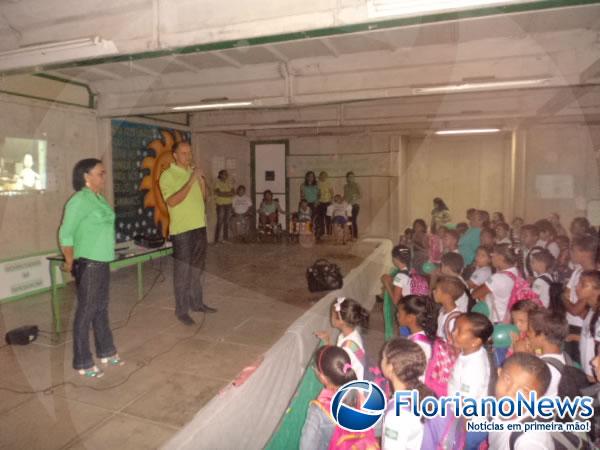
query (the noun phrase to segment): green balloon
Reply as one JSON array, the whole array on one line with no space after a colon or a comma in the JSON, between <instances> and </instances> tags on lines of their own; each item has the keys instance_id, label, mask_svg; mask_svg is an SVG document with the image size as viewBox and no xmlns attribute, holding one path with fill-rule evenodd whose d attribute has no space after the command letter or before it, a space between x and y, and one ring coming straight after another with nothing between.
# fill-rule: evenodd
<instances>
[{"instance_id":1,"label":"green balloon","mask_svg":"<svg viewBox=\"0 0 600 450\"><path fill-rule=\"evenodd\" d=\"M428 261L428 262L423 263L422 268L423 273L427 274L431 274L433 272L437 269L437 265L434 263Z\"/></svg>"},{"instance_id":2,"label":"green balloon","mask_svg":"<svg viewBox=\"0 0 600 450\"><path fill-rule=\"evenodd\" d=\"M457 226L457 225L452 223L448 223L444 225L446 229L451 230L455 230Z\"/></svg>"},{"instance_id":3,"label":"green balloon","mask_svg":"<svg viewBox=\"0 0 600 450\"><path fill-rule=\"evenodd\" d=\"M512 342L512 334L514 333L519 334L519 330L515 325L511 324L507 324L499 323L494 326L493 336L492 334L494 348L507 348L511 346Z\"/></svg>"},{"instance_id":4,"label":"green balloon","mask_svg":"<svg viewBox=\"0 0 600 450\"><path fill-rule=\"evenodd\" d=\"M482 301L478 301L473 307L471 311L472 312L478 313L490 318L491 313L489 307L486 302Z\"/></svg>"}]
</instances>

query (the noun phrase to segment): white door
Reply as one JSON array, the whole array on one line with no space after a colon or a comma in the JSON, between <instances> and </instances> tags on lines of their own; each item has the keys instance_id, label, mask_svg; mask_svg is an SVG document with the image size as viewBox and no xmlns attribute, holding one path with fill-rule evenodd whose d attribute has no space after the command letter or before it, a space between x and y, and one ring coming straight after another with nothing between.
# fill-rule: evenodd
<instances>
[{"instance_id":1,"label":"white door","mask_svg":"<svg viewBox=\"0 0 600 450\"><path fill-rule=\"evenodd\" d=\"M260 142L252 143L253 181L254 199L257 210L263 198L263 194L265 190L269 190L273 193L273 197L279 201L281 208L287 212L287 182L286 165L287 141L280 142ZM280 213L279 222L284 230L287 225L285 215Z\"/></svg>"}]
</instances>

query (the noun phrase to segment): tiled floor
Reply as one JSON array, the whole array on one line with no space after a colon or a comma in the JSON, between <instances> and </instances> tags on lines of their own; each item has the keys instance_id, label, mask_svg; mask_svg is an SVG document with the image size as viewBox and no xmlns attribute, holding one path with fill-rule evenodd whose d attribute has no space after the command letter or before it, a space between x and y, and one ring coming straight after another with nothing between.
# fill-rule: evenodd
<instances>
[{"instance_id":1,"label":"tiled floor","mask_svg":"<svg viewBox=\"0 0 600 450\"><path fill-rule=\"evenodd\" d=\"M174 318L171 258L145 264L146 297L134 310L131 319L127 318L136 302L135 269L126 268L112 274L110 310L116 345L127 363L124 367L107 369L104 377L97 380L84 380L71 369L72 349L71 333L67 332L58 337L45 332L30 346L0 348L0 449L150 449L158 447L167 440L246 366L252 363L280 337L286 328L321 296L306 290L305 270L317 257L326 257L338 263L346 273L374 249L370 244L361 243L346 247L322 245L307 250L298 246L259 244L210 246L205 282L205 301L219 309L219 313L205 316L193 314L199 325L193 328L181 325ZM0 306L0 334L23 324L35 324L45 331L51 330L51 319L49 293ZM74 295L72 285L62 290L64 327L68 330L72 323ZM370 339L379 340L381 333L372 333Z\"/></svg>"}]
</instances>

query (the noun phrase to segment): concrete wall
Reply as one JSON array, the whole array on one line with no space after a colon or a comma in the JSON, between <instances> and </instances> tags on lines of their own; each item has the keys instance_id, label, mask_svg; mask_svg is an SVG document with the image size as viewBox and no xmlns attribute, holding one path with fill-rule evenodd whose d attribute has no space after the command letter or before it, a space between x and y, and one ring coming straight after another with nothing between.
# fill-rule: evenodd
<instances>
[{"instance_id":1,"label":"concrete wall","mask_svg":"<svg viewBox=\"0 0 600 450\"><path fill-rule=\"evenodd\" d=\"M442 197L451 210L453 222L466 221L465 213L468 208L472 207L494 211L506 211L508 200L507 190L510 178L510 156L511 142L509 134L501 134L472 137L442 137L412 138L408 140L404 173L407 192L405 218L409 220L404 226L410 226L415 218L424 218L429 225L431 217L432 201L435 197Z\"/></svg>"},{"instance_id":2,"label":"concrete wall","mask_svg":"<svg viewBox=\"0 0 600 450\"><path fill-rule=\"evenodd\" d=\"M251 179L250 168L250 141L246 138L223 133L193 133L192 140L195 161L204 168L210 189L207 203L208 235L209 241L213 240L216 221L216 209L212 192L216 178L216 167L214 163L219 161L219 157L225 160L235 160L236 170L228 170L234 177L236 186L243 183L246 186L248 194L250 193Z\"/></svg>"},{"instance_id":3,"label":"concrete wall","mask_svg":"<svg viewBox=\"0 0 600 450\"><path fill-rule=\"evenodd\" d=\"M525 194L516 197L517 205L516 212L524 217L528 222L546 216L552 212L559 212L566 227L575 216L585 216L589 201L600 199L600 175L598 162L593 150L600 148L600 126L574 125L532 127L524 135L525 169L517 178L519 186L517 191ZM573 195L568 198L550 198L537 188L538 177L545 175L567 175L573 178ZM595 225L600 225L597 220Z\"/></svg>"},{"instance_id":4,"label":"concrete wall","mask_svg":"<svg viewBox=\"0 0 600 450\"><path fill-rule=\"evenodd\" d=\"M12 258L57 248L57 231L60 224L64 204L73 192L71 184L71 171L77 161L85 157L97 157L103 159L106 155L99 149L97 135L97 123L95 113L89 110L78 108L52 106L47 103L0 95L0 136L41 139L48 140L47 159L48 188L46 192L10 197L0 196L0 259Z\"/></svg>"}]
</instances>

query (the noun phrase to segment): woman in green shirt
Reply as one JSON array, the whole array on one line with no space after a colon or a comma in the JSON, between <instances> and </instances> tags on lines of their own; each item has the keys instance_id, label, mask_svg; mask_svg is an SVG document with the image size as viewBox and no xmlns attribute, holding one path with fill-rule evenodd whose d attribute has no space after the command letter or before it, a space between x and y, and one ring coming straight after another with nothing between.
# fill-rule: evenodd
<instances>
[{"instance_id":1,"label":"woman in green shirt","mask_svg":"<svg viewBox=\"0 0 600 450\"><path fill-rule=\"evenodd\" d=\"M100 377L104 374L95 364L90 350L89 335L90 327L94 331L96 355L104 365L123 366L114 344L108 316L109 286L110 277L109 262L114 260L115 234L115 213L102 194L105 183L105 168L100 160L91 158L79 161L74 167L72 183L76 193L70 198L65 207L63 221L59 231L60 246L65 259L64 270L72 273L75 279L77 288L77 305L73 329L73 366L82 376L96 378Z\"/></svg>"},{"instance_id":2,"label":"woman in green shirt","mask_svg":"<svg viewBox=\"0 0 600 450\"><path fill-rule=\"evenodd\" d=\"M305 175L304 183L300 187L300 200L306 200L314 216L319 199L319 189L314 171L308 171Z\"/></svg>"},{"instance_id":3,"label":"woman in green shirt","mask_svg":"<svg viewBox=\"0 0 600 450\"><path fill-rule=\"evenodd\" d=\"M361 193L360 186L355 181L355 174L351 171L346 174L346 178L347 182L344 186L344 199L348 204L352 206L352 215L351 219L352 225L352 235L353 239L357 239L358 235L357 218L360 209L359 202L361 197Z\"/></svg>"}]
</instances>

